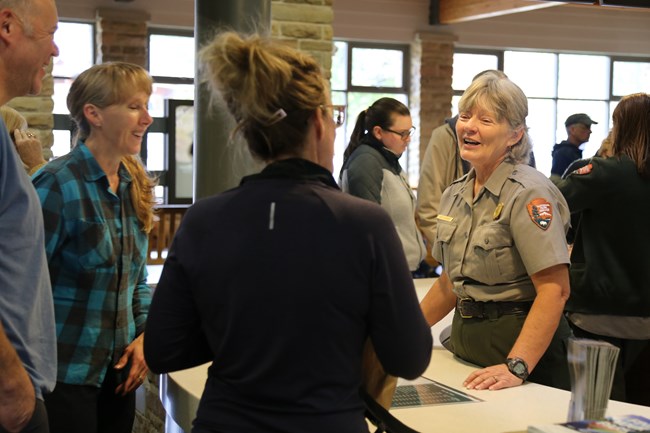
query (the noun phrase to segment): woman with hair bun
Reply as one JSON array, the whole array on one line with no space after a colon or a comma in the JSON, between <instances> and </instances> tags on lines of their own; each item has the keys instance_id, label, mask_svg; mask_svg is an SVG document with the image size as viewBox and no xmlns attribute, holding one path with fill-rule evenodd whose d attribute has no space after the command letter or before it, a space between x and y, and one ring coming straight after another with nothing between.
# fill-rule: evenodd
<instances>
[{"instance_id":1,"label":"woman with hair bun","mask_svg":"<svg viewBox=\"0 0 650 433\"><path fill-rule=\"evenodd\" d=\"M343 108L331 105L327 83L314 59L280 43L255 35L246 37L233 32L220 33L199 52L206 79L217 97L223 98L252 154L267 165L260 173L245 177L237 188L195 203L187 212L177 232L156 290L146 328L145 355L151 370L160 373L184 369L213 360L193 427L193 433L272 431L303 433L359 433L368 431L359 391L362 375L362 353L368 337L374 345L378 357L388 373L414 379L428 366L432 346L431 333L422 315L397 233L388 215L378 205L340 192L332 176L335 130L343 121ZM257 264L254 272L249 268L252 258Z\"/></svg>"}]
</instances>

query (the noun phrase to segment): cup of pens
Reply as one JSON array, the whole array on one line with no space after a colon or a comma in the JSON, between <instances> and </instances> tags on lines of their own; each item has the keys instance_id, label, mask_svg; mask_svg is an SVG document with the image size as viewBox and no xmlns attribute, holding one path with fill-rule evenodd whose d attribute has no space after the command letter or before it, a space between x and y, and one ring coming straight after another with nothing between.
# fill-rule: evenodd
<instances>
[{"instance_id":1,"label":"cup of pens","mask_svg":"<svg viewBox=\"0 0 650 433\"><path fill-rule=\"evenodd\" d=\"M568 347L568 361L570 370L571 388L571 397L567 421L592 420L604 419L612 387L617 359L620 351L618 347L604 341L579 338L569 338Z\"/></svg>"}]
</instances>

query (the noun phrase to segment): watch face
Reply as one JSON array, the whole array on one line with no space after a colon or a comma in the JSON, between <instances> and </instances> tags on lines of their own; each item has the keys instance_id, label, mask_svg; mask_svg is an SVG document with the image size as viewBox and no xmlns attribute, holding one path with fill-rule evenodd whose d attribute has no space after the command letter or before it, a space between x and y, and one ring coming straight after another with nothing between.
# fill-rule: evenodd
<instances>
[{"instance_id":1,"label":"watch face","mask_svg":"<svg viewBox=\"0 0 650 433\"><path fill-rule=\"evenodd\" d=\"M529 374L528 369L526 363L522 360L517 358L507 359L507 365L510 372L521 379L525 381Z\"/></svg>"},{"instance_id":2,"label":"watch face","mask_svg":"<svg viewBox=\"0 0 650 433\"><path fill-rule=\"evenodd\" d=\"M525 366L520 362L515 362L514 364L513 362L512 368L515 374L517 375L521 375L525 374L526 370Z\"/></svg>"}]
</instances>

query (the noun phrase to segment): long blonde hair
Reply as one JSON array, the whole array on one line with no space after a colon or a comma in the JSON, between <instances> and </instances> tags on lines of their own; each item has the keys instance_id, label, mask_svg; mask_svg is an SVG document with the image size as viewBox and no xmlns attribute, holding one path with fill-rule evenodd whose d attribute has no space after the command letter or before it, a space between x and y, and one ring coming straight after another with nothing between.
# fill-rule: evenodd
<instances>
[{"instance_id":1,"label":"long blonde hair","mask_svg":"<svg viewBox=\"0 0 650 433\"><path fill-rule=\"evenodd\" d=\"M102 108L122 102L135 92L142 91L148 95L152 93L152 78L144 68L134 64L122 62L109 62L93 66L80 74L72 84L67 99L67 106L78 129L73 141L89 137L91 127L83 112L84 105L89 104ZM139 156L135 155L122 157L121 162L132 178L130 191L133 205L144 232L149 233L153 226L154 207L155 199L153 188L157 182L146 172Z\"/></svg>"},{"instance_id":2,"label":"long blonde hair","mask_svg":"<svg viewBox=\"0 0 650 433\"><path fill-rule=\"evenodd\" d=\"M6 105L2 105L4 106L0 106L0 115L4 122L12 140L15 145L16 143L16 139L14 133L16 129L22 130L26 130L28 125L26 120L18 111ZM23 167L28 171L29 167L24 163L22 163Z\"/></svg>"},{"instance_id":3,"label":"long blonde hair","mask_svg":"<svg viewBox=\"0 0 650 433\"><path fill-rule=\"evenodd\" d=\"M16 110L6 105L2 105L4 106L0 106L0 115L3 119L7 129L8 130L13 141L15 142L14 132L16 129L23 130L27 129L27 122L25 118Z\"/></svg>"}]
</instances>

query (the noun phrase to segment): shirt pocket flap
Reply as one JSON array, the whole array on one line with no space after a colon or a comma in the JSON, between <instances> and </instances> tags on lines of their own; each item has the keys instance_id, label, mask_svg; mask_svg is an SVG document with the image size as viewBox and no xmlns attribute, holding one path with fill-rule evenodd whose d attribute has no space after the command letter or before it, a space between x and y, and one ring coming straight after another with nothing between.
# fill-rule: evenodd
<instances>
[{"instance_id":1,"label":"shirt pocket flap","mask_svg":"<svg viewBox=\"0 0 650 433\"><path fill-rule=\"evenodd\" d=\"M513 244L513 240L510 232L509 227L497 223L495 224L489 224L477 228L472 240L472 246L480 248L486 251L498 248L511 247Z\"/></svg>"},{"instance_id":2,"label":"shirt pocket flap","mask_svg":"<svg viewBox=\"0 0 650 433\"><path fill-rule=\"evenodd\" d=\"M446 243L450 242L457 227L457 225L449 222L444 222L439 220L437 227L437 241Z\"/></svg>"}]
</instances>

